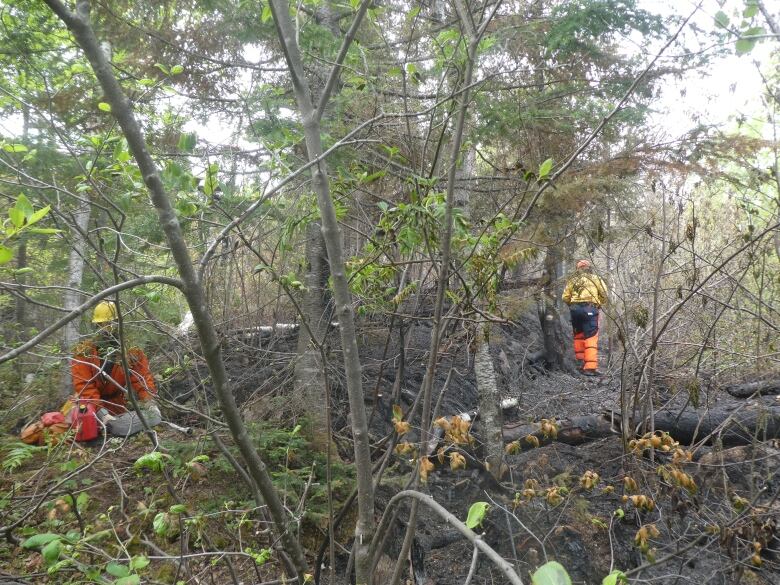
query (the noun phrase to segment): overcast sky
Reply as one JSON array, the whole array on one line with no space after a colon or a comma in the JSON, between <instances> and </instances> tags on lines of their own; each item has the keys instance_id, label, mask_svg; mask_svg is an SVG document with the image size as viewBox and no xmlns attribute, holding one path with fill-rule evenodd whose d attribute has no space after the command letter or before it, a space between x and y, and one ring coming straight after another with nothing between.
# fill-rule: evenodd
<instances>
[{"instance_id":1,"label":"overcast sky","mask_svg":"<svg viewBox=\"0 0 780 585\"><path fill-rule=\"evenodd\" d=\"M694 117L699 115L703 124L730 127L729 120L740 114L748 118L762 115L761 94L763 90L763 83L760 71L769 74L771 51L780 48L780 39L769 39L759 43L748 55L736 56L734 49L735 36L727 45L728 55L714 58L706 68L706 74L692 72L681 80L670 79L663 87L661 98L655 106L660 112L653 117L655 124L663 128L672 136L680 135L696 124ZM731 0L724 2L705 0L692 21L698 28L708 31L717 29L714 18L717 11L722 11L730 17L732 23L739 24L745 4L744 0ZM686 0L639 0L639 4L646 9L664 15L675 14L686 16L692 12L697 3ZM687 49L712 47L701 35L694 35L689 32L681 39ZM669 60L682 53L684 48L679 44L666 50ZM765 25L758 14L756 25Z\"/></svg>"}]
</instances>

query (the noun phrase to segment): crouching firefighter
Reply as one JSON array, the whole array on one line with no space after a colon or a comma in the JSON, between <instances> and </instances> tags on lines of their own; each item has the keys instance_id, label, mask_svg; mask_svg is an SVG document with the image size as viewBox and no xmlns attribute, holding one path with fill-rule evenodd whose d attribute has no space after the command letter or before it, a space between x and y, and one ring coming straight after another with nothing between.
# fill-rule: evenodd
<instances>
[{"instance_id":1,"label":"crouching firefighter","mask_svg":"<svg viewBox=\"0 0 780 585\"><path fill-rule=\"evenodd\" d=\"M126 394L128 386L117 336L117 312L115 303L104 301L95 306L92 322L97 331L93 339L79 343L70 362L74 394L65 403L60 411L48 412L22 430L21 440L30 444L44 444L48 441L57 442L60 436L70 429L74 430L76 441L91 441L99 436L101 428L105 428L108 434L124 437L143 431L143 425L137 412L128 410ZM149 368L147 356L140 348L132 348L127 351L127 363L130 376L130 385L135 393L142 409L144 419L150 427L158 425L161 421L161 414L153 400L157 392L155 382Z\"/></svg>"},{"instance_id":2,"label":"crouching firefighter","mask_svg":"<svg viewBox=\"0 0 780 585\"><path fill-rule=\"evenodd\" d=\"M92 322L97 331L95 337L78 345L71 360L71 369L74 393L63 408L63 414L68 415L71 409L94 411L96 417L110 435L121 436L133 435L144 429L137 412L128 410L126 371L122 362L118 331L117 311L114 302L104 301L95 306ZM157 393L155 382L150 370L147 356L140 348L134 347L127 350L127 364L130 377L129 385L135 392L143 412L144 419L150 427L158 425L161 421L161 414L153 400Z\"/></svg>"},{"instance_id":3,"label":"crouching firefighter","mask_svg":"<svg viewBox=\"0 0 780 585\"><path fill-rule=\"evenodd\" d=\"M593 272L591 263L587 260L580 260L576 266L576 271L568 280L561 299L569 305L573 331L573 340L575 356L580 364L583 374L591 376L599 376L598 365L598 343L599 313L600 307L607 303L607 287L601 278Z\"/></svg>"}]
</instances>

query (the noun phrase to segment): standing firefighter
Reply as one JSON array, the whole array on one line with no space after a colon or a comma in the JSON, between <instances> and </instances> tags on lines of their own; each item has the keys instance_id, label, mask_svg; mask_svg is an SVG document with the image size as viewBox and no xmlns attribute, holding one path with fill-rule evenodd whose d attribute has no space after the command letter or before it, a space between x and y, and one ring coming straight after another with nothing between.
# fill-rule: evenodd
<instances>
[{"instance_id":1,"label":"standing firefighter","mask_svg":"<svg viewBox=\"0 0 780 585\"><path fill-rule=\"evenodd\" d=\"M570 311L574 338L574 348L576 359L581 363L583 374L593 376L598 376L598 342L599 308L607 302L607 287L601 278L593 272L591 263L587 260L580 260L576 266L577 270L568 280L562 298L570 307Z\"/></svg>"},{"instance_id":2,"label":"standing firefighter","mask_svg":"<svg viewBox=\"0 0 780 585\"><path fill-rule=\"evenodd\" d=\"M143 427L137 413L128 410L126 393L128 387L117 334L117 311L114 302L104 301L95 306L92 322L97 329L96 338L79 344L71 361L71 369L75 395L68 402L76 407L94 409L97 418L111 434L121 436L131 435L141 431ZM151 427L161 422L160 409L152 402L157 391L147 358L142 349L133 347L127 351L127 364L130 375L130 384L144 410L144 418ZM63 410L69 410L67 402Z\"/></svg>"}]
</instances>

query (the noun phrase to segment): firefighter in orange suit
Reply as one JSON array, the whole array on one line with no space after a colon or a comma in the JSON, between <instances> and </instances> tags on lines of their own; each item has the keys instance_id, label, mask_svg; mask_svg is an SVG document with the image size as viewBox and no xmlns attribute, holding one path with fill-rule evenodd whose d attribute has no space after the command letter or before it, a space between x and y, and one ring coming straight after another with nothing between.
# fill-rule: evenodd
<instances>
[{"instance_id":1,"label":"firefighter in orange suit","mask_svg":"<svg viewBox=\"0 0 780 585\"><path fill-rule=\"evenodd\" d=\"M576 271L568 280L562 297L563 301L569 305L574 336L574 349L577 360L581 363L583 375L598 376L598 342L599 310L607 301L607 287L601 278L593 272L591 262L587 260L580 260L576 266Z\"/></svg>"},{"instance_id":2,"label":"firefighter in orange suit","mask_svg":"<svg viewBox=\"0 0 780 585\"><path fill-rule=\"evenodd\" d=\"M98 419L110 434L122 436L132 435L142 430L143 426L136 413L128 410L128 401L125 395L127 384L118 341L116 337L117 315L116 307L113 302L104 301L95 306L92 321L98 331L94 339L80 343L71 359L71 367L74 395L68 402L90 403L94 405ZM144 410L144 417L151 426L159 424L161 417L159 409L152 401L157 392L155 382L150 370L147 355L139 348L130 348L127 352L128 367L130 374L130 384ZM68 410L68 403L63 410Z\"/></svg>"}]
</instances>

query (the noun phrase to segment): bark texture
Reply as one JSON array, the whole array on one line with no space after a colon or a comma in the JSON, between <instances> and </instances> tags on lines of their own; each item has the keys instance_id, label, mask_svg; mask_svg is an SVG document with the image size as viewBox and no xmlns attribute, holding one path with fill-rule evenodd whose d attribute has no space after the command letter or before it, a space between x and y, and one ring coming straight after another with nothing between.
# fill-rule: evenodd
<instances>
[{"instance_id":1,"label":"bark texture","mask_svg":"<svg viewBox=\"0 0 780 585\"><path fill-rule=\"evenodd\" d=\"M726 392L732 396L739 398L748 398L754 395L780 395L780 379L773 379L763 381L740 384L725 387Z\"/></svg>"},{"instance_id":2,"label":"bark texture","mask_svg":"<svg viewBox=\"0 0 780 585\"><path fill-rule=\"evenodd\" d=\"M502 433L502 412L500 407L501 397L495 373L493 360L489 350L489 343L485 335L481 333L478 337L474 366L479 396L479 405L481 434L486 453L485 459L489 471L496 479L500 479L502 472L504 449Z\"/></svg>"},{"instance_id":3,"label":"bark texture","mask_svg":"<svg viewBox=\"0 0 780 585\"><path fill-rule=\"evenodd\" d=\"M307 260L305 279L305 289L301 305L308 327L300 327L298 334L297 357L294 370L295 397L300 397L304 409L310 418L315 435L324 436L326 432L325 414L321 406L325 401L326 386L323 370L324 366L320 349L325 343L330 319L327 311L329 294L327 284L329 275L327 254L319 222L311 222L306 229L305 256Z\"/></svg>"},{"instance_id":4,"label":"bark texture","mask_svg":"<svg viewBox=\"0 0 780 585\"><path fill-rule=\"evenodd\" d=\"M81 288L85 263L85 257L87 244L86 236L91 214L91 206L86 202L82 202L73 213L72 245L68 260L68 272L67 289L64 294L63 305L64 310L73 311L81 302L80 294L76 291ZM75 320L69 322L63 329L62 349L68 355L79 340L79 322ZM58 396L62 400L68 397L72 390L72 384L69 364L67 360L62 373Z\"/></svg>"}]
</instances>

